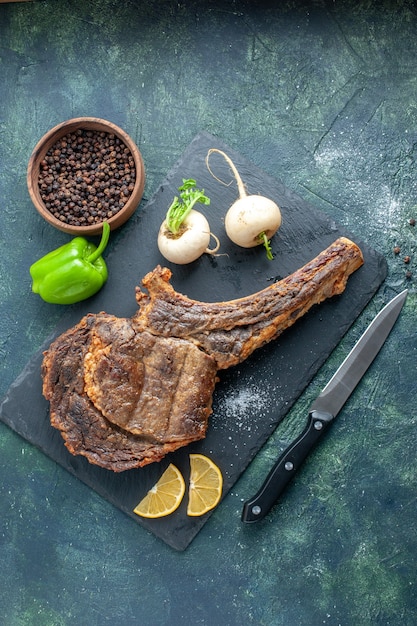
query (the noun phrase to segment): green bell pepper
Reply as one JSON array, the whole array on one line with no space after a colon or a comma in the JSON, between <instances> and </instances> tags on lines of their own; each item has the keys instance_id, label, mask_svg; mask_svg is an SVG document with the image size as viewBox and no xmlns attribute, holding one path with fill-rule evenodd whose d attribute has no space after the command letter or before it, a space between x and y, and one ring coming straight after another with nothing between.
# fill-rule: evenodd
<instances>
[{"instance_id":1,"label":"green bell pepper","mask_svg":"<svg viewBox=\"0 0 417 626\"><path fill-rule=\"evenodd\" d=\"M57 304L72 304L85 299L93 295L101 289L108 277L107 267L101 255L108 243L110 232L110 225L104 221L101 240L98 247L82 237L76 237L66 244L52 251L31 265L30 272L33 281L32 286L32 291L39 294L45 302Z\"/></svg>"}]
</instances>

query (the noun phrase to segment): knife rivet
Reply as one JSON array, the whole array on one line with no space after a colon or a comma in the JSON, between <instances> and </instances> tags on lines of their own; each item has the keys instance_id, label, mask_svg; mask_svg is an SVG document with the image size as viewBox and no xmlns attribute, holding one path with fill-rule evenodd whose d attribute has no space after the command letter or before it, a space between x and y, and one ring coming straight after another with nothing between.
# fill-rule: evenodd
<instances>
[{"instance_id":1,"label":"knife rivet","mask_svg":"<svg viewBox=\"0 0 417 626\"><path fill-rule=\"evenodd\" d=\"M284 466L286 471L291 471L294 467L293 463L289 461L287 461Z\"/></svg>"},{"instance_id":2,"label":"knife rivet","mask_svg":"<svg viewBox=\"0 0 417 626\"><path fill-rule=\"evenodd\" d=\"M261 512L261 507L257 505L256 505L252 507L252 513L255 515L259 515Z\"/></svg>"},{"instance_id":3,"label":"knife rivet","mask_svg":"<svg viewBox=\"0 0 417 626\"><path fill-rule=\"evenodd\" d=\"M323 426L323 423L320 421L315 421L314 424L314 428L317 430L321 430Z\"/></svg>"}]
</instances>

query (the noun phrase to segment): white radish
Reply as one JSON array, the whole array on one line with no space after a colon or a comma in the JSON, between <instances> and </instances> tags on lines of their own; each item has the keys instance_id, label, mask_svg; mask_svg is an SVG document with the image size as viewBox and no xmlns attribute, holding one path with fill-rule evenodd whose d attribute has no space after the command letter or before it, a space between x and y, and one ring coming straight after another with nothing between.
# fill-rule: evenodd
<instances>
[{"instance_id":1,"label":"white radish","mask_svg":"<svg viewBox=\"0 0 417 626\"><path fill-rule=\"evenodd\" d=\"M158 247L162 255L169 261L178 264L185 264L193 262L204 253L215 254L219 248L220 244L218 238L210 232L209 223L203 214L193 209L188 214L182 223L178 234L174 234L169 230L166 220L161 225L158 236ZM215 240L216 246L210 250L209 246L211 236Z\"/></svg>"},{"instance_id":2,"label":"white radish","mask_svg":"<svg viewBox=\"0 0 417 626\"><path fill-rule=\"evenodd\" d=\"M233 162L227 154L218 149L213 148L208 151L206 158L207 166L212 175L219 180L213 173L209 166L209 158L212 153L218 153L226 160L232 171L238 187L239 197L228 210L225 217L225 227L228 237L236 244L245 248L251 248L262 244L266 249L268 259L273 258L270 246L270 240L280 227L282 222L281 212L277 204L269 198L259 195L248 195L240 175Z\"/></svg>"},{"instance_id":3,"label":"white radish","mask_svg":"<svg viewBox=\"0 0 417 626\"><path fill-rule=\"evenodd\" d=\"M210 228L207 220L203 214L192 208L197 203L209 205L210 199L204 194L204 190L196 189L196 181L192 179L183 179L183 184L178 189L180 197L175 196L166 214L165 219L160 228L157 241L160 252L167 260L177 264L185 264L193 262L204 253L215 254L221 245L218 238L210 232ZM213 249L208 248L211 236L217 244Z\"/></svg>"}]
</instances>

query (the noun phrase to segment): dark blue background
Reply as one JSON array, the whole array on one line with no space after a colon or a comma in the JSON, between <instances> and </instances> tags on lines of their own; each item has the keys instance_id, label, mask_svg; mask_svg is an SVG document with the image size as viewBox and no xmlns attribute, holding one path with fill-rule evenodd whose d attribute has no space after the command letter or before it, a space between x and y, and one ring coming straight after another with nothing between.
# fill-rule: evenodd
<instances>
[{"instance_id":1,"label":"dark blue background","mask_svg":"<svg viewBox=\"0 0 417 626\"><path fill-rule=\"evenodd\" d=\"M196 134L203 129L215 135L386 257L389 271L385 283L250 466L186 551L178 554L6 427L0 425L0 554L4 573L0 585L0 606L7 625L137 624L146 626L239 624L307 626L414 625L417 619L416 580L415 416L416 340L415 260L416 232L408 220L416 215L416 137L417 13L411 1L221 2L38 0L0 5L0 357L2 395L63 317L63 309L47 305L31 292L28 267L35 259L68 239L47 225L33 210L26 188L26 167L33 147L44 132L65 119L81 115L104 117L126 129L140 147L146 164L145 204ZM329 433L267 520L258 526L244 527L239 520L243 501L256 490L284 444L301 431L309 404L387 298L406 287L411 289L402 316L380 355ZM122 241L122 230L113 238L109 253Z\"/></svg>"}]
</instances>

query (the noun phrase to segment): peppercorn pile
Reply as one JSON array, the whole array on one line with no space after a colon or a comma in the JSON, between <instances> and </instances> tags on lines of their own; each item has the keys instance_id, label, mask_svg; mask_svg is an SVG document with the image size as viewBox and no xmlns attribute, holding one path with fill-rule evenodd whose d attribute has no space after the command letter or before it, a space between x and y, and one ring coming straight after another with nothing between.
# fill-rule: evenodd
<instances>
[{"instance_id":1,"label":"peppercorn pile","mask_svg":"<svg viewBox=\"0 0 417 626\"><path fill-rule=\"evenodd\" d=\"M134 188L136 176L135 164L132 154L120 138L114 134L92 130L80 129L59 139L49 150L41 163L38 182L41 197L47 209L59 220L73 226L86 226L96 224L109 219L118 213L126 204Z\"/></svg>"}]
</instances>

